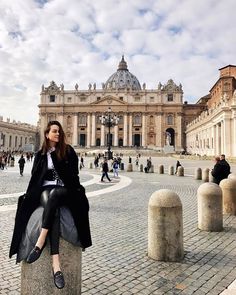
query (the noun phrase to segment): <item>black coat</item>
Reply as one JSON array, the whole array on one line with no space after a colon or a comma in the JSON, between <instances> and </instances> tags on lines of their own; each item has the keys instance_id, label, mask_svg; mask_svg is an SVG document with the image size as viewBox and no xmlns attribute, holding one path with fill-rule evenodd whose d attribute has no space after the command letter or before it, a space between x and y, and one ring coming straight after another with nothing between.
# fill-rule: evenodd
<instances>
[{"instance_id":1,"label":"black coat","mask_svg":"<svg viewBox=\"0 0 236 295\"><path fill-rule=\"evenodd\" d=\"M230 173L230 166L227 161L223 160L221 160L215 164L213 169L211 173L214 178L214 183L219 184L221 180L227 178Z\"/></svg>"},{"instance_id":2,"label":"black coat","mask_svg":"<svg viewBox=\"0 0 236 295\"><path fill-rule=\"evenodd\" d=\"M73 148L68 145L67 148L66 158L62 160L58 160L55 151L51 153L52 160L55 168L58 174L59 175L68 191L69 207L75 223L78 233L79 240L84 248L88 247L92 245L90 232L88 210L89 212L89 204L86 196L84 187L80 183L78 173L78 158ZM32 174L26 193L19 197L15 220L15 223L12 240L10 248L9 257L17 253L18 251L22 236L26 228L29 219L34 210L39 206L41 193L45 175L48 166L47 161L47 154L43 154L41 150L35 156L32 172Z\"/></svg>"}]
</instances>

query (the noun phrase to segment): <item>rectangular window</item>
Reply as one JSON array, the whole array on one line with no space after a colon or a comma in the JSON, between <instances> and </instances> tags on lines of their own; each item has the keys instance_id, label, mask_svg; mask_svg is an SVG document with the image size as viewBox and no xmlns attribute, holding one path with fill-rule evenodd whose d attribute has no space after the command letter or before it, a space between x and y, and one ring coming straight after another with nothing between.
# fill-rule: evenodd
<instances>
[{"instance_id":1,"label":"rectangular window","mask_svg":"<svg viewBox=\"0 0 236 295\"><path fill-rule=\"evenodd\" d=\"M154 102L154 97L150 97L150 102Z\"/></svg>"},{"instance_id":2,"label":"rectangular window","mask_svg":"<svg viewBox=\"0 0 236 295\"><path fill-rule=\"evenodd\" d=\"M120 100L123 101L123 97L119 97Z\"/></svg>"},{"instance_id":3,"label":"rectangular window","mask_svg":"<svg viewBox=\"0 0 236 295\"><path fill-rule=\"evenodd\" d=\"M56 95L50 95L49 100L51 102L55 102L56 97L54 96Z\"/></svg>"},{"instance_id":4,"label":"rectangular window","mask_svg":"<svg viewBox=\"0 0 236 295\"><path fill-rule=\"evenodd\" d=\"M67 103L68 101L70 103L72 100L71 96L70 98L69 96L67 99Z\"/></svg>"},{"instance_id":5,"label":"rectangular window","mask_svg":"<svg viewBox=\"0 0 236 295\"><path fill-rule=\"evenodd\" d=\"M97 101L100 101L101 97L97 97Z\"/></svg>"},{"instance_id":6,"label":"rectangular window","mask_svg":"<svg viewBox=\"0 0 236 295\"><path fill-rule=\"evenodd\" d=\"M139 102L140 101L140 97L135 97L135 102Z\"/></svg>"},{"instance_id":7,"label":"rectangular window","mask_svg":"<svg viewBox=\"0 0 236 295\"><path fill-rule=\"evenodd\" d=\"M173 100L173 94L168 94L167 100L168 102L172 102Z\"/></svg>"}]
</instances>

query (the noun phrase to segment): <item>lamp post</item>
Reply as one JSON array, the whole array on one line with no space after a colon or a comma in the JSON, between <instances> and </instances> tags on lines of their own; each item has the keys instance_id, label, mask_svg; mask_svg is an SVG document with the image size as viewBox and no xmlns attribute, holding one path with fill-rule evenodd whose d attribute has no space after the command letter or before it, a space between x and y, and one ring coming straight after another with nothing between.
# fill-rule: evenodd
<instances>
[{"instance_id":1,"label":"lamp post","mask_svg":"<svg viewBox=\"0 0 236 295\"><path fill-rule=\"evenodd\" d=\"M107 127L108 127L108 136L107 140L108 152L107 151L108 156L108 160L112 159L111 144L111 127L112 127L118 124L119 120L119 117L116 115L112 114L112 112L111 107L109 107L107 112L99 118L101 122L101 124Z\"/></svg>"}]
</instances>

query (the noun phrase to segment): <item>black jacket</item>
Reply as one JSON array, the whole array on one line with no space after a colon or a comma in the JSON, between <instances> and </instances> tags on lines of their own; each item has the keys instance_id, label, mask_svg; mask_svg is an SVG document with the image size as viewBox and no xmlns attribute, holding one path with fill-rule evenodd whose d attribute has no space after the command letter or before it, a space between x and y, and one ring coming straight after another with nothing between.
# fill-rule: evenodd
<instances>
[{"instance_id":1,"label":"black jacket","mask_svg":"<svg viewBox=\"0 0 236 295\"><path fill-rule=\"evenodd\" d=\"M214 178L214 182L218 184L220 183L220 181L226 178L227 178L230 173L230 166L227 161L223 160L221 160L215 164L213 169L211 173Z\"/></svg>"},{"instance_id":2,"label":"black jacket","mask_svg":"<svg viewBox=\"0 0 236 295\"><path fill-rule=\"evenodd\" d=\"M69 205L68 205L74 220L78 232L78 236L83 247L85 248L92 245L90 232L88 210L89 212L89 204L86 196L84 187L80 183L78 173L78 158L73 148L68 145L67 148L66 158L62 160L58 160L55 151L51 153L52 160L55 168L58 174L62 180L65 186L68 190ZM19 197L15 219L15 223L12 240L10 248L9 257L17 253L18 251L22 236L26 228L29 219L31 215L40 203L40 197L45 174L48 166L47 161L47 154L43 154L41 150L35 155L35 158L31 174L32 174L26 193Z\"/></svg>"}]
</instances>

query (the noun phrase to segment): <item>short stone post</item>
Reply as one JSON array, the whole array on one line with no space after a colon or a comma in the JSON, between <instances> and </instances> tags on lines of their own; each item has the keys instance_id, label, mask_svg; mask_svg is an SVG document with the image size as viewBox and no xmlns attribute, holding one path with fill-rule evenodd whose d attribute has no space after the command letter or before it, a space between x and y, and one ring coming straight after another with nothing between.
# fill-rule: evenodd
<instances>
[{"instance_id":1,"label":"short stone post","mask_svg":"<svg viewBox=\"0 0 236 295\"><path fill-rule=\"evenodd\" d=\"M128 163L127 168L127 172L132 172L133 170L133 168L132 163Z\"/></svg>"},{"instance_id":2,"label":"short stone post","mask_svg":"<svg viewBox=\"0 0 236 295\"><path fill-rule=\"evenodd\" d=\"M154 165L151 165L149 172L152 173L154 173Z\"/></svg>"},{"instance_id":3,"label":"short stone post","mask_svg":"<svg viewBox=\"0 0 236 295\"><path fill-rule=\"evenodd\" d=\"M195 171L195 178L194 176L195 180L202 180L202 169L200 168L196 168Z\"/></svg>"},{"instance_id":4,"label":"short stone post","mask_svg":"<svg viewBox=\"0 0 236 295\"><path fill-rule=\"evenodd\" d=\"M163 165L159 165L158 168L158 173L160 174L164 174L164 166Z\"/></svg>"},{"instance_id":5,"label":"short stone post","mask_svg":"<svg viewBox=\"0 0 236 295\"><path fill-rule=\"evenodd\" d=\"M168 171L169 176L170 175L174 175L174 166L169 166Z\"/></svg>"},{"instance_id":6,"label":"short stone post","mask_svg":"<svg viewBox=\"0 0 236 295\"><path fill-rule=\"evenodd\" d=\"M219 186L221 187L223 194L223 213L234 215L236 215L236 179L230 178L228 179L224 179L220 182Z\"/></svg>"},{"instance_id":7,"label":"short stone post","mask_svg":"<svg viewBox=\"0 0 236 295\"><path fill-rule=\"evenodd\" d=\"M235 179L236 181L236 174L235 173L231 173L228 175L228 179Z\"/></svg>"},{"instance_id":8,"label":"short stone post","mask_svg":"<svg viewBox=\"0 0 236 295\"><path fill-rule=\"evenodd\" d=\"M82 261L81 249L80 247L76 247L62 239L60 239L60 259L62 271L64 275L65 282L65 286L62 290L57 289L54 283L51 262L51 257L49 252L49 248L50 247L46 246L41 255L39 259L35 262L31 264L27 264L26 262L22 262L21 271L21 295L33 295L50 294L54 295L58 294L67 295L67 294L74 295L81 295L81 259Z\"/></svg>"},{"instance_id":9,"label":"short stone post","mask_svg":"<svg viewBox=\"0 0 236 295\"><path fill-rule=\"evenodd\" d=\"M174 192L170 190L166 189L162 189L157 191L152 194L149 200L148 211L148 256L153 259L161 261L178 261L182 260L184 255L183 240L183 228L182 205L181 201L178 195Z\"/></svg>"},{"instance_id":10,"label":"short stone post","mask_svg":"<svg viewBox=\"0 0 236 295\"><path fill-rule=\"evenodd\" d=\"M120 164L120 170L124 170L124 163L122 161Z\"/></svg>"},{"instance_id":11,"label":"short stone post","mask_svg":"<svg viewBox=\"0 0 236 295\"><path fill-rule=\"evenodd\" d=\"M199 186L197 193L198 201L198 228L202 230L214 232L217 232L222 231L223 227L223 223L222 202L222 191L220 187L216 184L214 183L205 183Z\"/></svg>"},{"instance_id":12,"label":"short stone post","mask_svg":"<svg viewBox=\"0 0 236 295\"><path fill-rule=\"evenodd\" d=\"M202 175L202 180L205 182L209 182L209 168L205 168L204 170L203 168Z\"/></svg>"},{"instance_id":13,"label":"short stone post","mask_svg":"<svg viewBox=\"0 0 236 295\"><path fill-rule=\"evenodd\" d=\"M213 171L209 169L209 182L214 182L214 176L213 178L211 171Z\"/></svg>"},{"instance_id":14,"label":"short stone post","mask_svg":"<svg viewBox=\"0 0 236 295\"><path fill-rule=\"evenodd\" d=\"M89 168L92 169L93 167L93 163L91 161L89 164Z\"/></svg>"},{"instance_id":15,"label":"short stone post","mask_svg":"<svg viewBox=\"0 0 236 295\"><path fill-rule=\"evenodd\" d=\"M143 172L143 164L140 164L139 169L140 172Z\"/></svg>"},{"instance_id":16,"label":"short stone post","mask_svg":"<svg viewBox=\"0 0 236 295\"><path fill-rule=\"evenodd\" d=\"M183 166L179 166L177 170L177 176L184 176L184 167Z\"/></svg>"}]
</instances>

